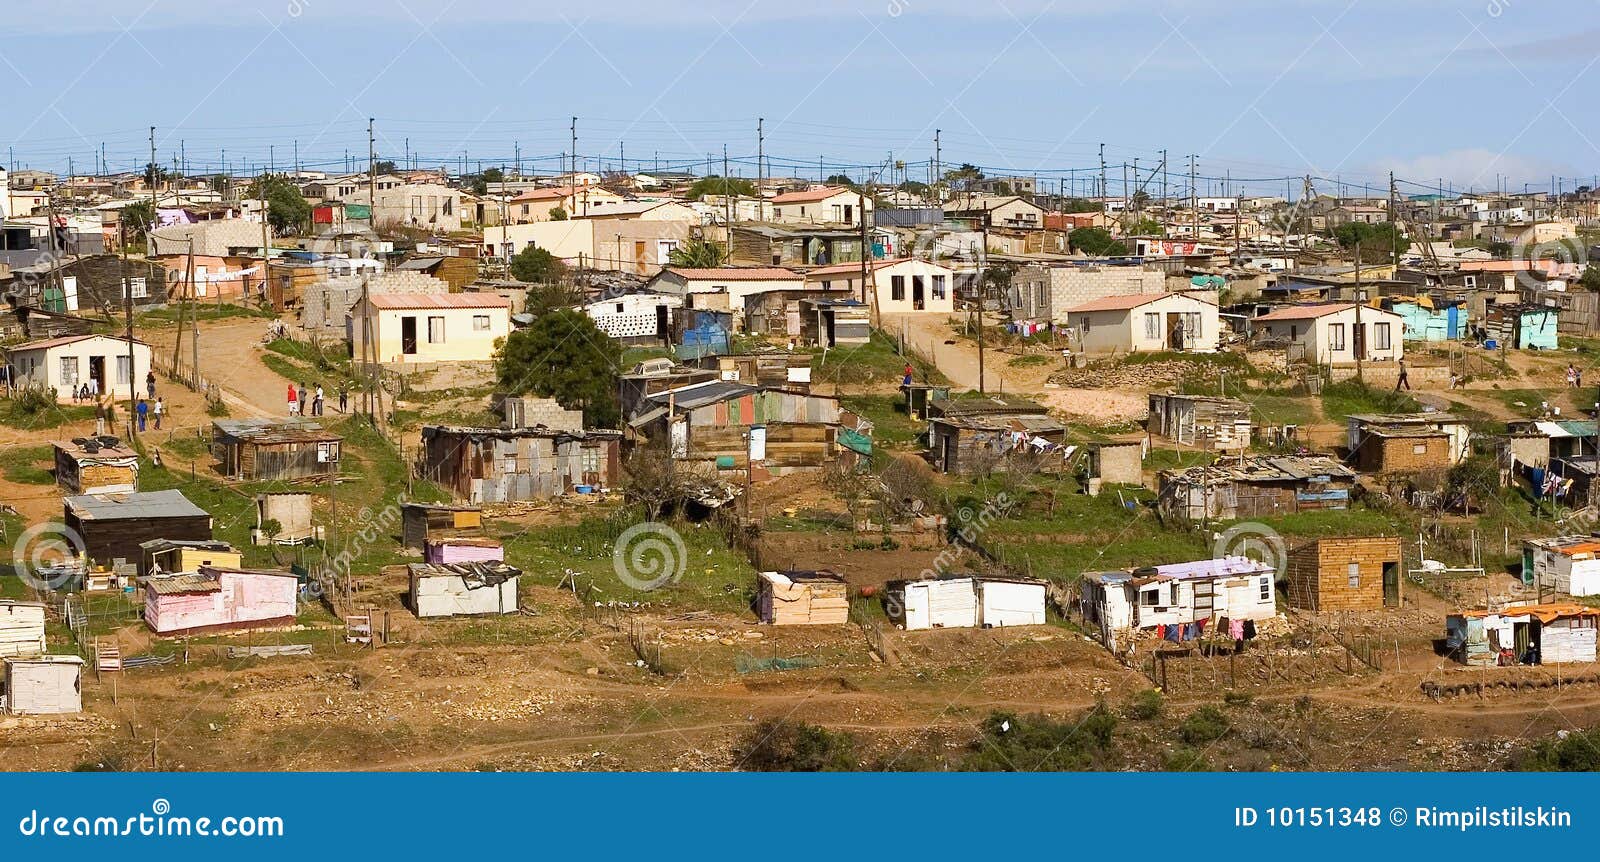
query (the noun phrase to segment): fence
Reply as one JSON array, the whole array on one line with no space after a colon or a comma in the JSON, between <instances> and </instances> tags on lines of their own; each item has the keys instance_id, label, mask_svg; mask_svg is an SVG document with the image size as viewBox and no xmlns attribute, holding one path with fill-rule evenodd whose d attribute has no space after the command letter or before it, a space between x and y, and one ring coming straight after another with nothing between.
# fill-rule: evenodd
<instances>
[{"instance_id":1,"label":"fence","mask_svg":"<svg viewBox=\"0 0 1600 862\"><path fill-rule=\"evenodd\" d=\"M857 600L850 605L849 617L861 630L868 647L880 660L887 664L890 660L882 626L879 622L871 618L867 609L866 602Z\"/></svg>"}]
</instances>

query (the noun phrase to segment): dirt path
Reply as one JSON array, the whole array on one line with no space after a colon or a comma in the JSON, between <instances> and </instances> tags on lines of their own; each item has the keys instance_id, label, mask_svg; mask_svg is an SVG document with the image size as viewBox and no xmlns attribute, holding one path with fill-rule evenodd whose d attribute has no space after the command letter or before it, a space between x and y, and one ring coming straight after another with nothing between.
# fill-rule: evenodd
<instances>
[{"instance_id":1,"label":"dirt path","mask_svg":"<svg viewBox=\"0 0 1600 862\"><path fill-rule=\"evenodd\" d=\"M203 375L223 389L223 399L236 415L261 416L284 415L286 381L262 362L262 338L268 322L259 318L232 318L205 322L200 325L199 361ZM170 358L177 335L176 327L151 328L142 334L155 350ZM186 334L183 349L187 353L189 348Z\"/></svg>"},{"instance_id":2,"label":"dirt path","mask_svg":"<svg viewBox=\"0 0 1600 862\"><path fill-rule=\"evenodd\" d=\"M932 360L936 367L959 389L979 390L979 365L976 345L966 339L957 337L950 324L950 318L944 314L906 313L883 315L881 325L886 332L903 336L907 344L919 353ZM996 352L986 352L983 377L988 391L1024 392L1038 390L1042 377L1031 386L1015 370L1005 367L1006 357Z\"/></svg>"}]
</instances>

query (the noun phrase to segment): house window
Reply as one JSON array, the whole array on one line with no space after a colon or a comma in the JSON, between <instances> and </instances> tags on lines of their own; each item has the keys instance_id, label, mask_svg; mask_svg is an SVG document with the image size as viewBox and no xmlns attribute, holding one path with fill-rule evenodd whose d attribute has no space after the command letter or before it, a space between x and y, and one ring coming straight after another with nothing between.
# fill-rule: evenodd
<instances>
[{"instance_id":1,"label":"house window","mask_svg":"<svg viewBox=\"0 0 1600 862\"><path fill-rule=\"evenodd\" d=\"M442 316L430 316L428 319L428 343L437 344L444 343L445 339L445 318Z\"/></svg>"},{"instance_id":2,"label":"house window","mask_svg":"<svg viewBox=\"0 0 1600 862\"><path fill-rule=\"evenodd\" d=\"M132 278L127 281L128 292L130 297L135 299L148 297L146 278Z\"/></svg>"},{"instance_id":3,"label":"house window","mask_svg":"<svg viewBox=\"0 0 1600 862\"><path fill-rule=\"evenodd\" d=\"M602 449L597 446L587 446L580 449L582 473L600 473Z\"/></svg>"},{"instance_id":4,"label":"house window","mask_svg":"<svg viewBox=\"0 0 1600 862\"><path fill-rule=\"evenodd\" d=\"M1391 348L1391 324L1387 322L1374 323L1374 333L1375 349L1380 350L1387 350Z\"/></svg>"},{"instance_id":5,"label":"house window","mask_svg":"<svg viewBox=\"0 0 1600 862\"><path fill-rule=\"evenodd\" d=\"M782 215L781 207L774 207L773 211L773 215L774 219L781 219Z\"/></svg>"},{"instance_id":6,"label":"house window","mask_svg":"<svg viewBox=\"0 0 1600 862\"><path fill-rule=\"evenodd\" d=\"M340 461L340 443L335 441L318 442L317 455L317 463L334 463Z\"/></svg>"},{"instance_id":7,"label":"house window","mask_svg":"<svg viewBox=\"0 0 1600 862\"><path fill-rule=\"evenodd\" d=\"M821 289L826 292L831 290L831 280L825 280L821 282Z\"/></svg>"},{"instance_id":8,"label":"house window","mask_svg":"<svg viewBox=\"0 0 1600 862\"><path fill-rule=\"evenodd\" d=\"M444 197L442 200L442 214L448 216L453 214L453 199L449 197Z\"/></svg>"},{"instance_id":9,"label":"house window","mask_svg":"<svg viewBox=\"0 0 1600 862\"><path fill-rule=\"evenodd\" d=\"M78 382L78 357L72 356L64 356L60 358L60 373L61 383L69 385L76 385Z\"/></svg>"},{"instance_id":10,"label":"house window","mask_svg":"<svg viewBox=\"0 0 1600 862\"><path fill-rule=\"evenodd\" d=\"M934 275L932 278L932 294L935 299L945 299L947 295L946 276L942 275Z\"/></svg>"},{"instance_id":11,"label":"house window","mask_svg":"<svg viewBox=\"0 0 1600 862\"><path fill-rule=\"evenodd\" d=\"M1351 589L1356 589L1360 587L1360 566L1358 562L1351 561L1348 565L1348 587Z\"/></svg>"},{"instance_id":12,"label":"house window","mask_svg":"<svg viewBox=\"0 0 1600 862\"><path fill-rule=\"evenodd\" d=\"M1036 286L1036 296L1035 305L1041 308L1045 305L1046 299L1046 286L1042 283Z\"/></svg>"},{"instance_id":13,"label":"house window","mask_svg":"<svg viewBox=\"0 0 1600 862\"><path fill-rule=\"evenodd\" d=\"M1146 607L1154 607L1159 606L1159 588L1152 588L1150 589L1141 591L1140 595L1141 599L1141 604Z\"/></svg>"},{"instance_id":14,"label":"house window","mask_svg":"<svg viewBox=\"0 0 1600 862\"><path fill-rule=\"evenodd\" d=\"M476 331L485 331L490 329L490 317L487 315L473 315L473 329ZM622 306L619 302L618 307L619 314L622 310Z\"/></svg>"},{"instance_id":15,"label":"house window","mask_svg":"<svg viewBox=\"0 0 1600 862\"><path fill-rule=\"evenodd\" d=\"M1427 450L1427 444L1423 443L1413 444L1413 454L1420 455L1426 454Z\"/></svg>"},{"instance_id":16,"label":"house window","mask_svg":"<svg viewBox=\"0 0 1600 862\"><path fill-rule=\"evenodd\" d=\"M1270 576L1264 576L1260 578L1259 590L1259 599L1264 602L1272 600L1272 585Z\"/></svg>"},{"instance_id":17,"label":"house window","mask_svg":"<svg viewBox=\"0 0 1600 862\"><path fill-rule=\"evenodd\" d=\"M116 356L116 372L117 380L122 383L128 383L132 382L132 370L130 357L123 355Z\"/></svg>"},{"instance_id":18,"label":"house window","mask_svg":"<svg viewBox=\"0 0 1600 862\"><path fill-rule=\"evenodd\" d=\"M891 299L894 301L903 301L905 298L905 277L900 275L891 276Z\"/></svg>"},{"instance_id":19,"label":"house window","mask_svg":"<svg viewBox=\"0 0 1600 862\"><path fill-rule=\"evenodd\" d=\"M1201 337L1201 315L1197 312L1186 312L1184 315L1184 332L1187 338L1192 341Z\"/></svg>"},{"instance_id":20,"label":"house window","mask_svg":"<svg viewBox=\"0 0 1600 862\"><path fill-rule=\"evenodd\" d=\"M1145 338L1152 340L1156 340L1160 339L1160 317L1159 313L1145 313L1144 318Z\"/></svg>"},{"instance_id":21,"label":"house window","mask_svg":"<svg viewBox=\"0 0 1600 862\"><path fill-rule=\"evenodd\" d=\"M1298 338L1298 326L1292 323L1289 328L1289 339L1294 340Z\"/></svg>"},{"instance_id":22,"label":"house window","mask_svg":"<svg viewBox=\"0 0 1600 862\"><path fill-rule=\"evenodd\" d=\"M1336 323L1328 325L1329 343L1329 347L1331 351L1341 351L1345 350L1346 343L1345 332L1345 325L1341 323Z\"/></svg>"}]
</instances>

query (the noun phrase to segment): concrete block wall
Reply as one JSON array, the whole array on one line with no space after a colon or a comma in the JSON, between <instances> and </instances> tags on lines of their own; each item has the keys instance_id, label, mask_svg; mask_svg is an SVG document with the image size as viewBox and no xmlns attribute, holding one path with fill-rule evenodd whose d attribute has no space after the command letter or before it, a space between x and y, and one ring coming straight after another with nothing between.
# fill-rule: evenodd
<instances>
[{"instance_id":1,"label":"concrete block wall","mask_svg":"<svg viewBox=\"0 0 1600 862\"><path fill-rule=\"evenodd\" d=\"M362 294L362 276L335 276L304 289L300 303L302 329L323 334L343 334L347 316ZM372 276L368 290L373 293L449 293L449 285L441 280L419 272L400 270Z\"/></svg>"}]
</instances>

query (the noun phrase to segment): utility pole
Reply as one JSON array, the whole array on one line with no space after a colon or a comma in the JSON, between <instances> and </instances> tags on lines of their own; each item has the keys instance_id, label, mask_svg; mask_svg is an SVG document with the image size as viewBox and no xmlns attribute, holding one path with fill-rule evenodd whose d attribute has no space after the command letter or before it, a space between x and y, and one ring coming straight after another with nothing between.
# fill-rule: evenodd
<instances>
[{"instance_id":1,"label":"utility pole","mask_svg":"<svg viewBox=\"0 0 1600 862\"><path fill-rule=\"evenodd\" d=\"M757 209L757 222L764 222L764 195L763 190L764 166L764 118L758 118L757 132L758 138L757 175L756 187ZM865 247L862 254L865 255Z\"/></svg>"},{"instance_id":2,"label":"utility pole","mask_svg":"<svg viewBox=\"0 0 1600 862\"><path fill-rule=\"evenodd\" d=\"M376 427L379 423L382 412L382 403L377 358L377 348L373 331L374 316L369 302L370 270L363 266L361 303L363 308L363 328L364 342L362 350L363 361L368 363L368 397L367 402L369 418ZM371 230L376 237L377 217L375 167L375 119L369 117L369 194ZM368 360L369 350L372 356Z\"/></svg>"},{"instance_id":3,"label":"utility pole","mask_svg":"<svg viewBox=\"0 0 1600 862\"><path fill-rule=\"evenodd\" d=\"M1105 144L1100 142L1099 147L1099 189L1096 197L1102 198L1102 210L1103 208L1103 200L1106 196L1106 177Z\"/></svg>"},{"instance_id":4,"label":"utility pole","mask_svg":"<svg viewBox=\"0 0 1600 862\"><path fill-rule=\"evenodd\" d=\"M935 203L942 203L943 199L942 192L942 186L943 174L942 169L941 130L936 128L934 138L933 186L935 191Z\"/></svg>"},{"instance_id":5,"label":"utility pole","mask_svg":"<svg viewBox=\"0 0 1600 862\"><path fill-rule=\"evenodd\" d=\"M1198 244L1199 234L1198 198L1196 180L1196 154L1189 154L1190 163L1189 178L1191 206L1192 241Z\"/></svg>"},{"instance_id":6,"label":"utility pole","mask_svg":"<svg viewBox=\"0 0 1600 862\"><path fill-rule=\"evenodd\" d=\"M1166 226L1170 207L1168 200L1168 162L1167 151L1164 147L1160 152L1162 173L1161 187L1162 203L1162 236L1166 238L1167 232Z\"/></svg>"},{"instance_id":7,"label":"utility pole","mask_svg":"<svg viewBox=\"0 0 1600 862\"><path fill-rule=\"evenodd\" d=\"M152 223L146 227L147 256L153 256L153 230L155 223L159 221L158 210L158 201L156 188L157 182L157 171L155 137L155 127L151 126L149 132L150 158L149 179L151 194L152 211L151 215ZM130 343L130 375L132 374L131 364L132 347ZM131 339L131 322L129 338Z\"/></svg>"},{"instance_id":8,"label":"utility pole","mask_svg":"<svg viewBox=\"0 0 1600 862\"><path fill-rule=\"evenodd\" d=\"M577 137L576 134L576 128L577 116L571 117L570 133L571 135L571 169L569 173L569 180L568 185L570 189L575 184L577 170L576 165L577 161L576 148Z\"/></svg>"},{"instance_id":9,"label":"utility pole","mask_svg":"<svg viewBox=\"0 0 1600 862\"><path fill-rule=\"evenodd\" d=\"M1361 282L1361 276L1362 264L1360 250L1360 242L1358 238L1354 246L1356 262L1354 290L1355 294L1355 317L1354 326L1355 330L1351 344L1355 357L1357 380L1364 384L1363 363L1362 355L1365 350L1365 336L1361 316L1363 302Z\"/></svg>"},{"instance_id":10,"label":"utility pole","mask_svg":"<svg viewBox=\"0 0 1600 862\"><path fill-rule=\"evenodd\" d=\"M984 208L981 223L981 233L980 266L978 276L977 305L976 313L979 381L979 391L981 395L986 392L985 369L984 316L987 289L986 277L987 271L987 235L990 218L987 203Z\"/></svg>"}]
</instances>

